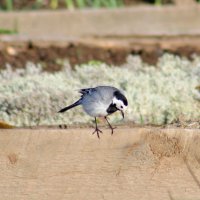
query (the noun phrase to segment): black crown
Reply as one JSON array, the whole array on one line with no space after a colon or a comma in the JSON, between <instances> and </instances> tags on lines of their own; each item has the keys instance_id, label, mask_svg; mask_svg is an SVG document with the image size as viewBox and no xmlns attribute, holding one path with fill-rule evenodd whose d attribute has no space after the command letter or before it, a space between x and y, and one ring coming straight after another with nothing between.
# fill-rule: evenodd
<instances>
[{"instance_id":1,"label":"black crown","mask_svg":"<svg viewBox=\"0 0 200 200\"><path fill-rule=\"evenodd\" d=\"M119 100L123 101L124 105L127 106L128 104L128 102L125 96L119 91L115 91L114 94L115 97Z\"/></svg>"}]
</instances>

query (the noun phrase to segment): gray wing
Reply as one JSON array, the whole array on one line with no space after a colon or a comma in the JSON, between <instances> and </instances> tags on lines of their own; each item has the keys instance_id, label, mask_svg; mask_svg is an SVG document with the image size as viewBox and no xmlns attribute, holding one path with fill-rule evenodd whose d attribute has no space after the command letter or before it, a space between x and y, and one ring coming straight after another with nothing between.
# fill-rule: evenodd
<instances>
[{"instance_id":1,"label":"gray wing","mask_svg":"<svg viewBox=\"0 0 200 200\"><path fill-rule=\"evenodd\" d=\"M91 100L104 101L106 103L108 103L112 101L113 95L115 91L120 91L117 88L109 86L97 86L99 87L91 88L87 88L79 90L79 91L82 95L82 98L87 97L87 98L91 98Z\"/></svg>"},{"instance_id":2,"label":"gray wing","mask_svg":"<svg viewBox=\"0 0 200 200\"><path fill-rule=\"evenodd\" d=\"M98 92L103 100L109 103L110 101L110 104L112 100L114 95L114 92L119 91L118 89L110 86L100 86L96 87L97 92Z\"/></svg>"},{"instance_id":3,"label":"gray wing","mask_svg":"<svg viewBox=\"0 0 200 200\"><path fill-rule=\"evenodd\" d=\"M92 94L90 93L94 92L95 88L83 88L85 89L81 89L80 88L79 93L81 93L83 97L84 94Z\"/></svg>"}]
</instances>

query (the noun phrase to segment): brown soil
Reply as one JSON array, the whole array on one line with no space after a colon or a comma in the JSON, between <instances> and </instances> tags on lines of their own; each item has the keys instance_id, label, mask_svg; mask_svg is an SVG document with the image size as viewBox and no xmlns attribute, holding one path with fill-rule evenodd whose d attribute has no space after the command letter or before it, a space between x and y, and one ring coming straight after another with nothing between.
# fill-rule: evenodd
<instances>
[{"instance_id":1,"label":"brown soil","mask_svg":"<svg viewBox=\"0 0 200 200\"><path fill-rule=\"evenodd\" d=\"M40 46L29 42L21 46L11 43L3 45L1 43L0 52L0 69L4 69L7 62L15 68L23 68L28 61L35 63L41 63L44 70L52 72L59 71L62 67L62 60L67 59L72 66L79 64L86 63L92 60L104 62L108 64L119 65L125 63L128 55L140 55L144 62L151 64L156 64L158 58L166 52L173 53L177 55L184 56L190 59L194 53L200 56L200 48L194 45L188 46L189 45L174 47L176 48L163 48L156 44L150 45L143 44L138 48L138 44L134 45L117 47L115 45L111 46L103 46L72 43L64 46L54 45Z\"/></svg>"}]
</instances>

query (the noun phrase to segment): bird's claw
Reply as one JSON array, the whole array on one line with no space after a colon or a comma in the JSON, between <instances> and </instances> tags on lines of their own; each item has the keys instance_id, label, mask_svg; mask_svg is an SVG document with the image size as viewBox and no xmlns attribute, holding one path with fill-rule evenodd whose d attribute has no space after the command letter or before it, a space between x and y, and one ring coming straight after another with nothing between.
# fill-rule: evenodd
<instances>
[{"instance_id":1,"label":"bird's claw","mask_svg":"<svg viewBox=\"0 0 200 200\"><path fill-rule=\"evenodd\" d=\"M111 131L111 135L113 135L114 131L114 129L118 128L116 127L110 127Z\"/></svg>"},{"instance_id":2,"label":"bird's claw","mask_svg":"<svg viewBox=\"0 0 200 200\"><path fill-rule=\"evenodd\" d=\"M65 125L59 125L59 128L62 129L67 129L68 128L67 125L63 124Z\"/></svg>"},{"instance_id":3,"label":"bird's claw","mask_svg":"<svg viewBox=\"0 0 200 200\"><path fill-rule=\"evenodd\" d=\"M93 134L97 133L97 137L100 139L99 133L103 133L102 132L100 129L96 128L95 128L94 132L91 134Z\"/></svg>"}]
</instances>

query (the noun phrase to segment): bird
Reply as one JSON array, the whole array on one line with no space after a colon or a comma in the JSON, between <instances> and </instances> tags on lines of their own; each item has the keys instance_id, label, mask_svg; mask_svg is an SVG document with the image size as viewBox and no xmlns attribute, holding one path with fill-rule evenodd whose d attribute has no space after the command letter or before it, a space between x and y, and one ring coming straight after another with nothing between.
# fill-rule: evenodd
<instances>
[{"instance_id":1,"label":"bird","mask_svg":"<svg viewBox=\"0 0 200 200\"><path fill-rule=\"evenodd\" d=\"M127 108L128 104L127 98L125 96L122 91L114 87L110 86L97 86L97 87L81 89L80 88L79 92L81 95L80 99L74 103L68 106L63 108L59 111L57 112L62 113L77 106L82 105L84 111L89 115L93 117L94 117L95 125L95 129L93 133L94 134L96 133L98 138L100 138L99 133L103 133L102 132L98 127L97 122L97 118L100 117L104 117L107 122L108 125L111 130L111 135L113 134L115 127L114 129L108 120L107 117L113 113L117 112L115 111L120 111L123 118L124 118L124 113Z\"/></svg>"}]
</instances>

